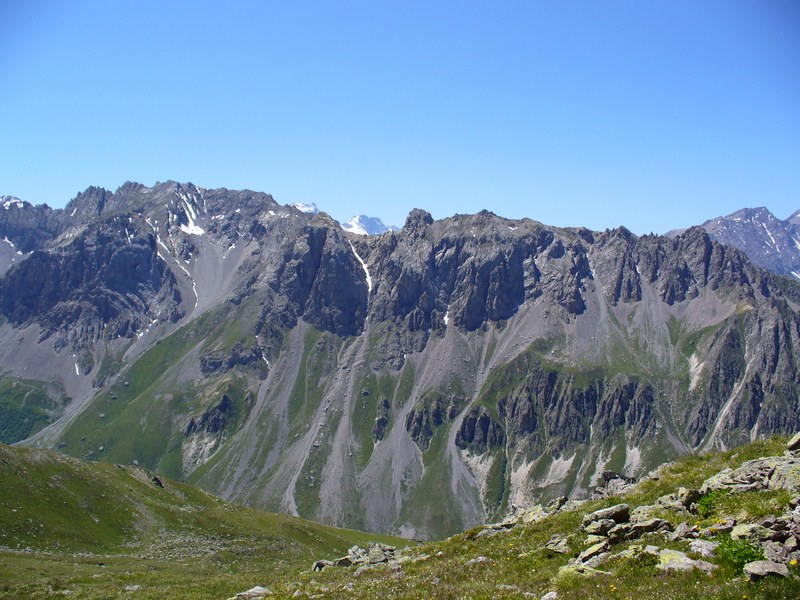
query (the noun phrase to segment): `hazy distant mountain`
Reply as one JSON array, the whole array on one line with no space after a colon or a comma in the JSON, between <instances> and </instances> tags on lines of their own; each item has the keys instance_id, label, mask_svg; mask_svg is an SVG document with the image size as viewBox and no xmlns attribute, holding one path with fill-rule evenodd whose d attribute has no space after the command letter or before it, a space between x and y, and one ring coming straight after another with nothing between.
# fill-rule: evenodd
<instances>
[{"instance_id":1,"label":"hazy distant mountain","mask_svg":"<svg viewBox=\"0 0 800 600\"><path fill-rule=\"evenodd\" d=\"M360 235L372 235L381 234L390 231L398 231L400 228L393 226L387 226L378 218L361 215L357 215L344 224L342 224L342 228L348 232Z\"/></svg>"},{"instance_id":2,"label":"hazy distant mountain","mask_svg":"<svg viewBox=\"0 0 800 600\"><path fill-rule=\"evenodd\" d=\"M0 299L0 434L3 440L53 446L76 456L142 466L194 482L229 499L349 527L437 537L503 516L512 504L525 505L560 494L585 495L607 469L637 475L684 452L800 429L800 285L756 266L741 251L716 243L699 227L673 237L633 235L623 228L601 232L503 218L486 211L439 220L416 208L396 235L353 235L324 213L310 214L279 204L268 194L167 182L150 187L128 182L114 192L91 187L60 210L11 201L0 213Z\"/></svg>"},{"instance_id":3,"label":"hazy distant mountain","mask_svg":"<svg viewBox=\"0 0 800 600\"><path fill-rule=\"evenodd\" d=\"M792 275L800 280L800 210L785 220L778 219L765 207L742 209L726 216L709 220L701 225L715 241L738 248L746 253L753 262L778 274ZM671 232L667 235L673 235L678 232Z\"/></svg>"}]
</instances>

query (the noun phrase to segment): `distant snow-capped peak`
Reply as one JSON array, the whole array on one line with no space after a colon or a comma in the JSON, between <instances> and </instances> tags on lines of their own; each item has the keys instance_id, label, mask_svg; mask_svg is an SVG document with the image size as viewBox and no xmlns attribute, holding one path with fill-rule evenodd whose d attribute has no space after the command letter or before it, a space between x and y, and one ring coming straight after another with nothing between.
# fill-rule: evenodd
<instances>
[{"instance_id":1,"label":"distant snow-capped peak","mask_svg":"<svg viewBox=\"0 0 800 600\"><path fill-rule=\"evenodd\" d=\"M360 235L374 235L384 233L388 231L395 231L399 229L394 226L386 226L379 218L362 215L355 216L346 223L341 225L342 229L348 232Z\"/></svg>"},{"instance_id":2,"label":"distant snow-capped peak","mask_svg":"<svg viewBox=\"0 0 800 600\"><path fill-rule=\"evenodd\" d=\"M317 207L315 203L305 203L297 202L289 205L304 213L311 214L315 214L319 213L319 209Z\"/></svg>"}]
</instances>

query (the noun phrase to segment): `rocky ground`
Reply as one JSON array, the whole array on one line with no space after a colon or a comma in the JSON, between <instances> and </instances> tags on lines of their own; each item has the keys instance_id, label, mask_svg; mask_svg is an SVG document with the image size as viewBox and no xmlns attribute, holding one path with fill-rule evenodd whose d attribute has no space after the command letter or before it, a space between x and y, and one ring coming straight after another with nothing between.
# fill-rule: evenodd
<instances>
[{"instance_id":1,"label":"rocky ground","mask_svg":"<svg viewBox=\"0 0 800 600\"><path fill-rule=\"evenodd\" d=\"M517 511L501 522L479 527L439 543L401 550L381 544L351 548L344 557L317 560L300 581L248 590L234 597L250 599L289 595L300 597L386 597L380 590L393 597L531 597L549 600L560 598L727 598L799 598L800 590L800 433L786 443L783 455L749 457L765 449L764 445L712 457L698 457L664 467L637 484L611 477L607 487L625 494L581 502L563 499Z\"/></svg>"}]
</instances>

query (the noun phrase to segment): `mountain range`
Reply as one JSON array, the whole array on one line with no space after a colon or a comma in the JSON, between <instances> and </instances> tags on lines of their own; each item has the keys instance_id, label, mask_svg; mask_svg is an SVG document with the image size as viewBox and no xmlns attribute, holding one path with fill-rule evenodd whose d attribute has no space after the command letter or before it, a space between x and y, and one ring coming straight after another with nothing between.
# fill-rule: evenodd
<instances>
[{"instance_id":1,"label":"mountain range","mask_svg":"<svg viewBox=\"0 0 800 600\"><path fill-rule=\"evenodd\" d=\"M0 215L0 344L2 441L52 447L83 458L141 465L239 502L347 527L419 537L440 537L506 514L511 508L566 494L584 496L610 469L635 477L683 453L726 446L799 428L800 284L760 267L742 251L719 243L701 226L668 236L637 236L622 228L600 232L506 219L486 211L436 221L425 210L413 209L401 230L370 236L352 234L327 215L281 205L267 194L166 182L151 187L129 182L114 192L91 187L59 210L4 198Z\"/></svg>"}]
</instances>

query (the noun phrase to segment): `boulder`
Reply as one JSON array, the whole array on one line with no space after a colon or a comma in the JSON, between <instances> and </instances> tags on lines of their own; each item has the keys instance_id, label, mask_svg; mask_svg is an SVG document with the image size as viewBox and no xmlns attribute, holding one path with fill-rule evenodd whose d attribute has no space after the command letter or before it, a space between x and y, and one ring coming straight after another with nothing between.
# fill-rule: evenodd
<instances>
[{"instance_id":1,"label":"boulder","mask_svg":"<svg viewBox=\"0 0 800 600\"><path fill-rule=\"evenodd\" d=\"M369 555L368 551L358 546L352 546L348 551L348 556L352 564L360 564L365 563L369 561Z\"/></svg>"},{"instance_id":2,"label":"boulder","mask_svg":"<svg viewBox=\"0 0 800 600\"><path fill-rule=\"evenodd\" d=\"M267 588L262 586L256 586L243 592L237 593L231 600L235 599L240 600L244 599L249 600L263 600L267 596L272 596L273 592Z\"/></svg>"},{"instance_id":3,"label":"boulder","mask_svg":"<svg viewBox=\"0 0 800 600\"><path fill-rule=\"evenodd\" d=\"M788 577L789 571L786 565L767 560L748 562L744 567L744 573L749 581L756 581L768 576Z\"/></svg>"},{"instance_id":4,"label":"boulder","mask_svg":"<svg viewBox=\"0 0 800 600\"><path fill-rule=\"evenodd\" d=\"M702 537L712 537L721 534L731 532L736 524L736 520L732 518L728 518L716 523L711 526L703 529L699 532Z\"/></svg>"},{"instance_id":5,"label":"boulder","mask_svg":"<svg viewBox=\"0 0 800 600\"><path fill-rule=\"evenodd\" d=\"M610 573L585 565L578 563L570 563L559 568L558 575L559 578L573 576L585 576L606 575L610 575Z\"/></svg>"},{"instance_id":6,"label":"boulder","mask_svg":"<svg viewBox=\"0 0 800 600\"><path fill-rule=\"evenodd\" d=\"M605 519L611 519L617 523L628 522L630 515L630 507L626 504L619 504L607 508L598 510L583 517L583 526L585 526L592 522Z\"/></svg>"},{"instance_id":7,"label":"boulder","mask_svg":"<svg viewBox=\"0 0 800 600\"><path fill-rule=\"evenodd\" d=\"M539 504L538 504L533 507L524 511L521 517L522 522L526 524L535 522L540 520L549 514L548 511Z\"/></svg>"},{"instance_id":8,"label":"boulder","mask_svg":"<svg viewBox=\"0 0 800 600\"><path fill-rule=\"evenodd\" d=\"M632 529L632 525L629 523L620 523L614 527L608 532L608 536L610 543L615 544L619 543L628 539Z\"/></svg>"},{"instance_id":9,"label":"boulder","mask_svg":"<svg viewBox=\"0 0 800 600\"><path fill-rule=\"evenodd\" d=\"M751 523L744 523L734 526L730 534L732 540L747 540L754 543L758 543L769 538L769 531L764 527L760 525Z\"/></svg>"},{"instance_id":10,"label":"boulder","mask_svg":"<svg viewBox=\"0 0 800 600\"><path fill-rule=\"evenodd\" d=\"M604 540L600 542L591 546L579 554L576 560L580 563L583 563L605 552L610 548L608 540Z\"/></svg>"},{"instance_id":11,"label":"boulder","mask_svg":"<svg viewBox=\"0 0 800 600\"><path fill-rule=\"evenodd\" d=\"M340 567L348 567L352 565L353 563L349 556L345 556L338 559L333 562L333 566Z\"/></svg>"},{"instance_id":12,"label":"boulder","mask_svg":"<svg viewBox=\"0 0 800 600\"><path fill-rule=\"evenodd\" d=\"M559 554L570 554L570 549L566 537L556 535L552 537L545 545L545 549L551 552Z\"/></svg>"},{"instance_id":13,"label":"boulder","mask_svg":"<svg viewBox=\"0 0 800 600\"><path fill-rule=\"evenodd\" d=\"M618 524L612 519L598 519L584 526L584 529L587 534L596 535L606 535L611 529Z\"/></svg>"},{"instance_id":14,"label":"boulder","mask_svg":"<svg viewBox=\"0 0 800 600\"><path fill-rule=\"evenodd\" d=\"M654 518L656 512L662 511L665 507L662 505L655 504L651 505L641 505L633 509L630 514L630 522L645 521Z\"/></svg>"},{"instance_id":15,"label":"boulder","mask_svg":"<svg viewBox=\"0 0 800 600\"><path fill-rule=\"evenodd\" d=\"M688 488L680 487L676 494L677 498L687 510L701 498L701 494L699 490Z\"/></svg>"},{"instance_id":16,"label":"boulder","mask_svg":"<svg viewBox=\"0 0 800 600\"><path fill-rule=\"evenodd\" d=\"M634 544L626 549L614 555L614 557L622 559L623 558L634 559L644 555L655 557L658 557L661 549L657 546L651 545L643 546L639 544Z\"/></svg>"},{"instance_id":17,"label":"boulder","mask_svg":"<svg viewBox=\"0 0 800 600\"><path fill-rule=\"evenodd\" d=\"M679 524L675 529L673 533L668 536L668 538L674 541L685 539L694 539L698 537L699 528L695 525L691 525L685 522Z\"/></svg>"},{"instance_id":18,"label":"boulder","mask_svg":"<svg viewBox=\"0 0 800 600\"><path fill-rule=\"evenodd\" d=\"M556 498L549 502L545 510L548 513L554 513L558 511L567 503L568 499L566 496L561 496Z\"/></svg>"},{"instance_id":19,"label":"boulder","mask_svg":"<svg viewBox=\"0 0 800 600\"><path fill-rule=\"evenodd\" d=\"M692 552L699 554L705 558L709 558L715 556L716 549L717 549L720 543L708 540L701 540L697 539L692 541L689 546Z\"/></svg>"},{"instance_id":20,"label":"boulder","mask_svg":"<svg viewBox=\"0 0 800 600\"><path fill-rule=\"evenodd\" d=\"M659 562L657 566L658 569L666 572L675 571L690 571L696 569L702 570L709 575L717 566L702 560L695 560L690 558L684 553L676 550L668 549L662 549L659 553Z\"/></svg>"},{"instance_id":21,"label":"boulder","mask_svg":"<svg viewBox=\"0 0 800 600\"><path fill-rule=\"evenodd\" d=\"M556 591L552 591L543 595L540 599L541 600L557 600L558 596L558 595Z\"/></svg>"},{"instance_id":22,"label":"boulder","mask_svg":"<svg viewBox=\"0 0 800 600\"><path fill-rule=\"evenodd\" d=\"M602 535L592 535L587 536L583 543L583 546L586 547L599 543L607 539L607 537Z\"/></svg>"},{"instance_id":23,"label":"boulder","mask_svg":"<svg viewBox=\"0 0 800 600\"><path fill-rule=\"evenodd\" d=\"M784 463L786 457L766 457L745 462L742 466L736 469L725 469L705 481L701 487L700 492L702 496L713 490L729 489L733 492L756 491L769 488L769 480L778 466Z\"/></svg>"},{"instance_id":24,"label":"boulder","mask_svg":"<svg viewBox=\"0 0 800 600\"><path fill-rule=\"evenodd\" d=\"M683 503L676 493L660 496L656 501L659 508L673 510L681 511L685 509L685 507Z\"/></svg>"},{"instance_id":25,"label":"boulder","mask_svg":"<svg viewBox=\"0 0 800 600\"><path fill-rule=\"evenodd\" d=\"M800 450L800 431L791 438L787 444L787 449L790 451L796 451Z\"/></svg>"},{"instance_id":26,"label":"boulder","mask_svg":"<svg viewBox=\"0 0 800 600\"><path fill-rule=\"evenodd\" d=\"M653 518L646 521L631 523L630 526L629 539L636 539L647 533L662 532L667 532L672 531L673 527L669 521L659 518Z\"/></svg>"},{"instance_id":27,"label":"boulder","mask_svg":"<svg viewBox=\"0 0 800 600\"><path fill-rule=\"evenodd\" d=\"M788 458L776 466L768 481L768 485L769 489L784 489L793 492L800 491L800 458Z\"/></svg>"},{"instance_id":28,"label":"boulder","mask_svg":"<svg viewBox=\"0 0 800 600\"><path fill-rule=\"evenodd\" d=\"M317 560L312 566L312 571L321 571L325 568L335 565L332 561L323 559L321 560Z\"/></svg>"},{"instance_id":29,"label":"boulder","mask_svg":"<svg viewBox=\"0 0 800 600\"><path fill-rule=\"evenodd\" d=\"M393 558L394 553L394 549L375 544L369 544L368 559L370 564L376 564L386 562L391 558Z\"/></svg>"},{"instance_id":30,"label":"boulder","mask_svg":"<svg viewBox=\"0 0 800 600\"><path fill-rule=\"evenodd\" d=\"M772 541L766 541L761 544L765 560L778 563L785 564L790 551L784 544Z\"/></svg>"}]
</instances>

